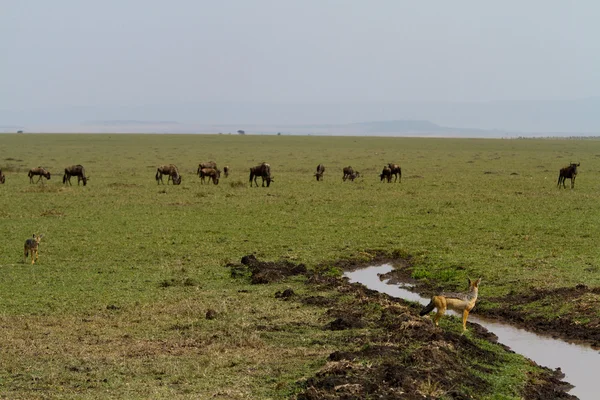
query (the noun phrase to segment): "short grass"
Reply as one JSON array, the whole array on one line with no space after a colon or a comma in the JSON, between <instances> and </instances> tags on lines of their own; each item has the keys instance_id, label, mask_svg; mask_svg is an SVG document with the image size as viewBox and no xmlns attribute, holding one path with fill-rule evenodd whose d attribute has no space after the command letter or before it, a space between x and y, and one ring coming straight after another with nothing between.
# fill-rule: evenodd
<instances>
[{"instance_id":1,"label":"short grass","mask_svg":"<svg viewBox=\"0 0 600 400\"><path fill-rule=\"evenodd\" d=\"M247 281L231 279L225 264L251 252L266 260L282 258L315 266L377 249L402 251L415 256L417 277L445 281L454 286L468 277L482 277L481 297L537 288L600 284L599 250L600 140L504 140L208 135L0 135L0 166L6 174L6 184L0 186L0 268L0 323L3 339L0 361L0 393L11 398L43 397L55 392L64 398L156 398L196 396L219 398L277 398L293 391L295 381L314 372L346 333L324 332L322 310L273 299L274 292L291 286L300 291L307 289L297 281L265 286L249 286ZM211 160L231 168L231 176L215 185L201 185L195 171L199 162ZM274 182L270 188L248 188L248 168L264 161L271 163ZM87 187L63 187L61 180L64 166L82 163L91 177ZM572 161L582 162L575 190L556 189L558 169ZM175 163L184 177L181 186L157 185L154 176L158 164ZM43 233L39 264L23 263L23 242L34 233ZM379 183L378 173L387 162L398 162L403 168L402 184ZM37 165L53 172L50 181L30 185L26 172ZM291 321L306 321L304 325L268 334L255 329L266 320L287 327ZM350 164L364 176L353 182L342 182L342 168ZM326 164L325 181L317 183L312 175L318 163ZM218 318L208 321L203 316L208 308L217 311Z\"/></svg>"}]
</instances>

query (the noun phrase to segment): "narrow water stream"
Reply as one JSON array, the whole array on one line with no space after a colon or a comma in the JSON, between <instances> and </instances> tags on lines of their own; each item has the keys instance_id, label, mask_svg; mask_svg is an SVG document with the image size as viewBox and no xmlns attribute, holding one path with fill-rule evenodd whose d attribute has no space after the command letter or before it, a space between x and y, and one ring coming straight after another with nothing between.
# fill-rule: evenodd
<instances>
[{"instance_id":1,"label":"narrow water stream","mask_svg":"<svg viewBox=\"0 0 600 400\"><path fill-rule=\"evenodd\" d=\"M600 398L597 379L600 368L600 353L588 346L574 344L544 336L492 320L486 319L473 315L469 315L469 322L480 324L497 336L499 342L509 347L514 351L534 361L538 364L553 369L560 367L565 376L564 380L574 386L569 393L583 399L596 399ZM394 269L391 265L387 264L344 273L351 282L358 282L371 289L395 297L427 305L430 300L400 286L388 284L380 280L379 275L388 273ZM450 311L446 314L458 315Z\"/></svg>"}]
</instances>

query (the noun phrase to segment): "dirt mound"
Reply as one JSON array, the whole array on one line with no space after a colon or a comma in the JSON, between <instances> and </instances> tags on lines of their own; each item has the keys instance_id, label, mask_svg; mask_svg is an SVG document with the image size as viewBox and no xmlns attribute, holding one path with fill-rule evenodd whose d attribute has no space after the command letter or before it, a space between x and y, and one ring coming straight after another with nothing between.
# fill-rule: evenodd
<instances>
[{"instance_id":1,"label":"dirt mound","mask_svg":"<svg viewBox=\"0 0 600 400\"><path fill-rule=\"evenodd\" d=\"M250 254L242 257L241 264L227 264L231 269L232 277L238 277L243 276L249 273L252 284L265 284L280 281L287 277L297 275L303 275L307 274L307 267L303 264L295 264L288 261L267 262L258 260L254 255Z\"/></svg>"}]
</instances>

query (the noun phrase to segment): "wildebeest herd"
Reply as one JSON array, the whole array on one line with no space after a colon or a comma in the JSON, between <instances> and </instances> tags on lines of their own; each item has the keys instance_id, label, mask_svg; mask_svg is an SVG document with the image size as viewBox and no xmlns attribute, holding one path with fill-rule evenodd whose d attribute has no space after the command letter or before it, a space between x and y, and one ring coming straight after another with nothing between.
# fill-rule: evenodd
<instances>
[{"instance_id":1,"label":"wildebeest herd","mask_svg":"<svg viewBox=\"0 0 600 400\"><path fill-rule=\"evenodd\" d=\"M269 163L264 162L256 166L250 168L249 184L252 188L252 182L258 187L258 176L262 179L262 186L269 186L274 181ZM197 173L203 185L207 177L214 185L218 185L221 176L221 172L214 161L210 161L198 164ZM174 185L180 185L182 178L177 167L173 164L158 166L155 177L158 184L164 184L163 175L168 175L167 184L172 181ZM78 185L82 182L85 187L89 178L85 173L85 169L81 164L65 167L62 183L71 185L71 177L76 175ZM569 166L560 169L557 185L566 188L565 182L568 178L571 182L571 190L575 185L575 180L578 173L579 162L575 163L571 162ZM379 175L381 181L391 183L394 176L394 182L401 182L402 174L401 168L398 164L390 163L383 167L382 171ZM29 170L28 175L31 183L39 183L42 178L51 179L51 172L42 167L37 167ZM343 168L342 181L348 180L353 181L361 175L350 166ZM317 181L322 181L324 177L325 167L322 163L318 165L314 174ZM4 184L6 180L5 174L0 168L0 184ZM229 177L230 170L229 166L224 166L223 171L225 178ZM38 176L38 180L34 182L34 176Z\"/></svg>"}]
</instances>

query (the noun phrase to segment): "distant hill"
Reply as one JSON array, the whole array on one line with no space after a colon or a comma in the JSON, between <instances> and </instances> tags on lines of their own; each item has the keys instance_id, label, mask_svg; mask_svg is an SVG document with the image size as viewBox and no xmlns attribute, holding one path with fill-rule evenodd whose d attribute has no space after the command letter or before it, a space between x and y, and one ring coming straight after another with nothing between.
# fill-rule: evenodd
<instances>
[{"instance_id":1,"label":"distant hill","mask_svg":"<svg viewBox=\"0 0 600 400\"><path fill-rule=\"evenodd\" d=\"M432 122L424 120L393 120L389 121L377 121L348 124L349 127L360 129L366 132L379 133L417 132L437 132L446 129Z\"/></svg>"},{"instance_id":2,"label":"distant hill","mask_svg":"<svg viewBox=\"0 0 600 400\"><path fill-rule=\"evenodd\" d=\"M335 135L393 135L482 137L523 136L600 136L600 97L589 97L584 99L548 101L436 102L347 102L343 103L217 102L196 102L192 103L119 106L115 105L79 107L75 106L42 109L0 110L0 123L5 131L23 129L29 132L135 132L162 133L228 133L243 129L249 134L265 133Z\"/></svg>"}]
</instances>

